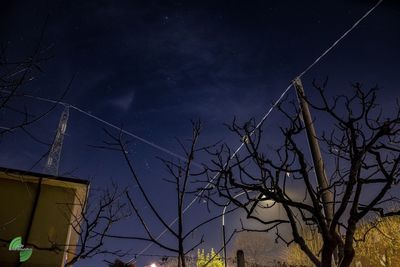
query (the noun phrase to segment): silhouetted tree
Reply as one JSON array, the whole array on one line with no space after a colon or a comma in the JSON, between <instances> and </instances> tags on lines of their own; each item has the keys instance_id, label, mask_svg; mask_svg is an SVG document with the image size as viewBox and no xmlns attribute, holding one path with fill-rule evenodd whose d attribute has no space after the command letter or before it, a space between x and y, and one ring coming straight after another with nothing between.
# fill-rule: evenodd
<instances>
[{"instance_id":1,"label":"silhouetted tree","mask_svg":"<svg viewBox=\"0 0 400 267\"><path fill-rule=\"evenodd\" d=\"M400 234L398 230L400 225L400 217L396 216L396 217L391 216L382 218L364 221L359 224L355 234L355 257L352 266L374 267L377 266L400 266L400 260L398 256L400 252ZM296 244L292 244L287 252L286 261L294 266L311 266L313 265L309 259ZM322 244L322 240L321 236L318 232L305 228L302 234L305 238L307 244L316 255L321 250Z\"/></svg>"},{"instance_id":2,"label":"silhouetted tree","mask_svg":"<svg viewBox=\"0 0 400 267\"><path fill-rule=\"evenodd\" d=\"M348 96L342 95L328 99L325 92L326 82L321 85L313 82L320 101L311 101L305 98L317 117L322 116L326 122L319 140L325 153L326 169L329 187L323 190L314 182L313 167L306 155L308 149L301 137L306 133L300 110L293 101L286 105L280 104L278 108L287 120L288 126L280 128L282 140L274 140L275 144L281 143L274 153L268 151L261 128L257 128L253 120L242 126L234 120L229 128L244 141L245 151L232 157L232 151L228 145L222 145L217 149L209 152L215 155L214 165L209 167L210 172L208 182L213 184L214 189L209 191L208 198L221 206L226 205L226 199L246 212L247 218L257 221L263 225L263 229L247 229L257 231L276 231L276 238L289 245L295 241L315 266L331 266L334 252L338 248L339 267L349 267L354 257L355 233L359 222L369 214L374 213L381 217L399 215L399 210L387 211L388 204L399 201L397 197L392 193L399 180L400 168L400 110L398 98L395 106L389 107L389 114L384 116L377 102L377 87L365 91L359 83L352 85L352 91ZM320 233L323 243L321 250L316 254L311 250L300 230L306 224ZM334 196L334 214L332 222L328 222L323 210L322 194L328 189ZM285 218L274 218L259 216L264 212L256 212L257 208L267 210L272 207L262 204L267 200L281 206L285 213ZM287 225L291 231L290 235L278 230ZM304 197L299 197L299 190L303 190ZM235 198L240 193L244 195L240 198Z\"/></svg>"},{"instance_id":3,"label":"silhouetted tree","mask_svg":"<svg viewBox=\"0 0 400 267\"><path fill-rule=\"evenodd\" d=\"M201 122L192 122L193 129L191 139L187 141L189 145L187 146L179 140L177 140L181 147L184 153L184 159L175 161L159 158L164 164L171 178L164 181L173 184L176 190L176 207L177 213L176 224L176 228L171 225L165 218L163 218L151 199L149 192L145 190L140 177L137 175L133 165L129 158L127 151L128 151L126 142L123 141L122 136L114 137L109 133L114 142L106 142L114 148L120 149L129 168L132 178L137 186L146 204L154 216L155 221L161 224L165 229L167 234L177 241L177 246L165 244L148 228L147 223L138 206L133 200L127 191L126 196L131 207L134 213L143 227L146 236L135 236L107 235L108 237L113 238L131 239L136 240L149 241L166 250L177 254L177 267L186 267L187 255L204 241L203 236L187 248L185 241L192 235L192 233L209 222L222 216L220 215L214 216L199 223L193 227L185 230L189 226L185 225L184 207L185 199L190 193L188 186L190 180L204 173L202 166L194 162L195 154L200 151L213 147L214 145L207 147L198 147L198 141L200 134L201 126ZM194 164L201 169L197 172L193 170Z\"/></svg>"},{"instance_id":4,"label":"silhouetted tree","mask_svg":"<svg viewBox=\"0 0 400 267\"><path fill-rule=\"evenodd\" d=\"M21 56L17 59L14 55L11 59L8 51L13 49L6 43L0 44L0 110L18 118L18 119L5 125L0 125L0 137L11 133L16 130L21 130L27 134L32 139L38 143L38 139L26 128L30 125L36 122L56 108L67 92L71 84L73 79L71 79L66 88L62 93L58 100L54 101L53 105L43 112L38 114L34 114L25 107L15 104L21 102L20 98L28 95L32 88L29 88L30 82L38 77L43 70L43 65L52 57L50 53L50 47L44 47L43 42L46 26L44 23L39 37L34 47L33 51L27 52L28 56Z\"/></svg>"},{"instance_id":5,"label":"silhouetted tree","mask_svg":"<svg viewBox=\"0 0 400 267\"><path fill-rule=\"evenodd\" d=\"M112 250L107 248L105 240L115 224L121 220L130 216L131 214L124 199L125 190L120 191L114 183L111 187L108 187L104 190L100 190L100 194L96 195L92 195L90 199L80 200L80 204L82 207L82 212L78 214L74 214L73 207L67 203L67 210L66 218L73 217L72 221L70 225L75 233L78 237L78 244L72 246L70 245L65 247L61 244L53 244L52 248L57 248L61 251L65 250L72 256L65 262L65 267L71 266L80 260L94 257L97 255L114 255L119 257L126 256L129 252L121 250Z\"/></svg>"}]
</instances>

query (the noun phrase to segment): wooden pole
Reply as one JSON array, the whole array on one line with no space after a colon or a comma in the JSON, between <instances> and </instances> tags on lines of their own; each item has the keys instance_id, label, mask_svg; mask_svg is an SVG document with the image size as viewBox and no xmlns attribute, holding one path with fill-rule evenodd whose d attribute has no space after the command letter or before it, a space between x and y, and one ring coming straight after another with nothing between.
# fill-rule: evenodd
<instances>
[{"instance_id":1,"label":"wooden pole","mask_svg":"<svg viewBox=\"0 0 400 267\"><path fill-rule=\"evenodd\" d=\"M309 144L313 160L316 175L319 188L322 190L322 197L323 205L326 219L328 226L332 222L334 210L333 209L333 200L334 200L332 192L328 189L329 185L325 171L324 165L318 141L314 127L310 111L307 103L305 99L305 95L303 87L300 78L296 78L293 82L295 88L297 93L306 130Z\"/></svg>"}]
</instances>

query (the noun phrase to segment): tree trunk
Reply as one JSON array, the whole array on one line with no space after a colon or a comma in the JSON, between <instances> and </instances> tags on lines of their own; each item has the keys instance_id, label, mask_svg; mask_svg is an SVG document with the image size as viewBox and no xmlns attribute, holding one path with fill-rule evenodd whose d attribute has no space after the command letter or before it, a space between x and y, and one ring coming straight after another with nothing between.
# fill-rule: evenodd
<instances>
[{"instance_id":1,"label":"tree trunk","mask_svg":"<svg viewBox=\"0 0 400 267\"><path fill-rule=\"evenodd\" d=\"M357 220L353 219L355 218L350 218L348 223L348 227L346 235L346 239L344 247L344 255L339 267L348 267L350 266L355 255L355 251L353 247L353 239L356 229Z\"/></svg>"},{"instance_id":2,"label":"tree trunk","mask_svg":"<svg viewBox=\"0 0 400 267\"><path fill-rule=\"evenodd\" d=\"M353 248L349 249L351 250L345 251L345 255L339 267L350 267L351 264L353 259L354 259L355 253L355 252Z\"/></svg>"},{"instance_id":3,"label":"tree trunk","mask_svg":"<svg viewBox=\"0 0 400 267\"><path fill-rule=\"evenodd\" d=\"M333 257L333 252L334 252L336 247L336 243L332 242L327 242L323 245L322 249L321 264L322 267L331 267L333 262L332 263Z\"/></svg>"},{"instance_id":4,"label":"tree trunk","mask_svg":"<svg viewBox=\"0 0 400 267\"><path fill-rule=\"evenodd\" d=\"M185 255L180 255L181 259L181 261L182 265L180 266L185 267L186 267Z\"/></svg>"},{"instance_id":5,"label":"tree trunk","mask_svg":"<svg viewBox=\"0 0 400 267\"><path fill-rule=\"evenodd\" d=\"M182 238L179 238L179 242L178 247L179 245L178 252L179 250L178 257L179 261L181 265L179 266L184 267L186 267L186 264L184 251L183 242Z\"/></svg>"}]
</instances>

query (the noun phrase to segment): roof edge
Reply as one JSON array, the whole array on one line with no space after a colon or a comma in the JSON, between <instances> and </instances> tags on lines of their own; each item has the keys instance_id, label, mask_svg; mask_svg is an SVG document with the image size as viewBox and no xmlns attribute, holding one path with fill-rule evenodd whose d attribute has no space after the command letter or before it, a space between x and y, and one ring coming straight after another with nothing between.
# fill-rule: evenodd
<instances>
[{"instance_id":1,"label":"roof edge","mask_svg":"<svg viewBox=\"0 0 400 267\"><path fill-rule=\"evenodd\" d=\"M7 168L3 167L0 166L0 172L10 173L23 175L27 175L40 178L40 177L50 179L68 182L72 182L81 184L90 185L90 181L81 179L68 177L56 176L48 174L34 172L23 170L19 170L11 168Z\"/></svg>"}]
</instances>

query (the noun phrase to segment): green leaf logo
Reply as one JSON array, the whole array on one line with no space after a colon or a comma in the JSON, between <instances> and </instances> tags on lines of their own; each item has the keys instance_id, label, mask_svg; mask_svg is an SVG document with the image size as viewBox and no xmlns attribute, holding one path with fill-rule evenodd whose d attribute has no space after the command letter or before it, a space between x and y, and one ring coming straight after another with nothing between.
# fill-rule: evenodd
<instances>
[{"instance_id":1,"label":"green leaf logo","mask_svg":"<svg viewBox=\"0 0 400 267\"><path fill-rule=\"evenodd\" d=\"M20 237L16 237L10 242L9 246L9 250L12 251L19 251L20 261L20 262L24 262L28 260L31 257L32 253L32 248L24 248L23 244L22 243L22 238Z\"/></svg>"},{"instance_id":2,"label":"green leaf logo","mask_svg":"<svg viewBox=\"0 0 400 267\"><path fill-rule=\"evenodd\" d=\"M22 239L21 237L17 237L15 238L10 242L9 249L11 251L15 251L22 247Z\"/></svg>"}]
</instances>

